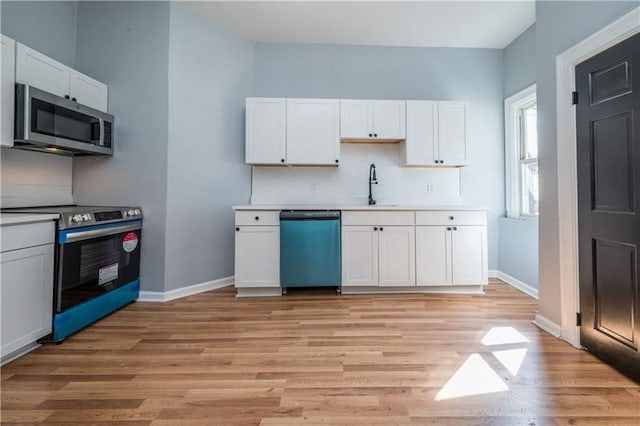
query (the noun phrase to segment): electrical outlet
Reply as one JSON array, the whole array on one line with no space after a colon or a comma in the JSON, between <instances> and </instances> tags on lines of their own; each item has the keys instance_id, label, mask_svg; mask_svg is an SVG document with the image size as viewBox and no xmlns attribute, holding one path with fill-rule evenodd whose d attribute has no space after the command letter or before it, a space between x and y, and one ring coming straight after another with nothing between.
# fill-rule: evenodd
<instances>
[{"instance_id":1,"label":"electrical outlet","mask_svg":"<svg viewBox=\"0 0 640 426\"><path fill-rule=\"evenodd\" d=\"M426 191L428 194L433 192L434 189L434 185L431 183L427 183L426 186Z\"/></svg>"},{"instance_id":2,"label":"electrical outlet","mask_svg":"<svg viewBox=\"0 0 640 426\"><path fill-rule=\"evenodd\" d=\"M316 193L317 191L317 186L316 182L311 182L309 185L309 192L312 193Z\"/></svg>"}]
</instances>

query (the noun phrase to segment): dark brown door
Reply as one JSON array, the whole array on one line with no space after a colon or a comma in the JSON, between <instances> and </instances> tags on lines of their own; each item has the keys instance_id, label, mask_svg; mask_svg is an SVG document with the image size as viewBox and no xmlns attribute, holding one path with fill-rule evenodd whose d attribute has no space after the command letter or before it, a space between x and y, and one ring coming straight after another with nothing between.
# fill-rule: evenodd
<instances>
[{"instance_id":1,"label":"dark brown door","mask_svg":"<svg viewBox=\"0 0 640 426\"><path fill-rule=\"evenodd\" d=\"M580 336L582 346L617 369L640 382L640 361L639 344L640 322L638 274L639 269L640 223L640 33L576 66L576 85L578 93L577 118L579 250L580 305L582 320Z\"/></svg>"}]
</instances>

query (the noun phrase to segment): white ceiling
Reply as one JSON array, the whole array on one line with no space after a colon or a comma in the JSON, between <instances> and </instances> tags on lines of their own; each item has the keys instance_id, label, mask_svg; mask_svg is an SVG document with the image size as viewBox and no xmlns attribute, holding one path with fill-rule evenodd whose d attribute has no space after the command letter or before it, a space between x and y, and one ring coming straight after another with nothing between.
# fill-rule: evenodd
<instances>
[{"instance_id":1,"label":"white ceiling","mask_svg":"<svg viewBox=\"0 0 640 426\"><path fill-rule=\"evenodd\" d=\"M534 0L488 1L464 1L451 0L447 1L210 1L188 2L197 13L212 19L220 25L236 33L258 42L312 43L388 46L497 48L504 48L535 21L535 4Z\"/></svg>"}]
</instances>

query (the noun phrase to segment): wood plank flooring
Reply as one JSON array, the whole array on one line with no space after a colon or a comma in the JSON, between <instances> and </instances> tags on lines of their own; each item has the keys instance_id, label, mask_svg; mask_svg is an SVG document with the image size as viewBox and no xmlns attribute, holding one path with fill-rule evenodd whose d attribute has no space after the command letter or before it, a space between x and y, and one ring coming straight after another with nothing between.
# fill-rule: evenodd
<instances>
[{"instance_id":1,"label":"wood plank flooring","mask_svg":"<svg viewBox=\"0 0 640 426\"><path fill-rule=\"evenodd\" d=\"M170 425L182 424L229 425L511 425L640 425L640 386L590 355L544 333L531 324L537 301L494 279L483 296L425 295L337 296L333 290L292 290L283 298L236 299L232 288L214 291L163 304L134 303L69 338L61 345L47 345L1 368L1 418L3 423L110 424Z\"/></svg>"}]
</instances>

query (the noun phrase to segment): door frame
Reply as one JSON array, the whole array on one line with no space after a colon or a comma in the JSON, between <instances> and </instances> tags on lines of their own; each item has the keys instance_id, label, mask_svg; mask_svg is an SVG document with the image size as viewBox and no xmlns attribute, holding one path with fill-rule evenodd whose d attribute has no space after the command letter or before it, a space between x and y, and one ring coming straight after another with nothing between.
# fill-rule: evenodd
<instances>
[{"instance_id":1,"label":"door frame","mask_svg":"<svg viewBox=\"0 0 640 426\"><path fill-rule=\"evenodd\" d=\"M559 226L560 284L561 317L560 338L577 348L581 348L579 328L576 324L576 312L580 312L578 266L578 219L576 109L572 103L571 92L575 90L575 67L579 64L618 43L640 32L640 6L556 57L556 89L558 204L559 224L565 224L569 226Z\"/></svg>"}]
</instances>

